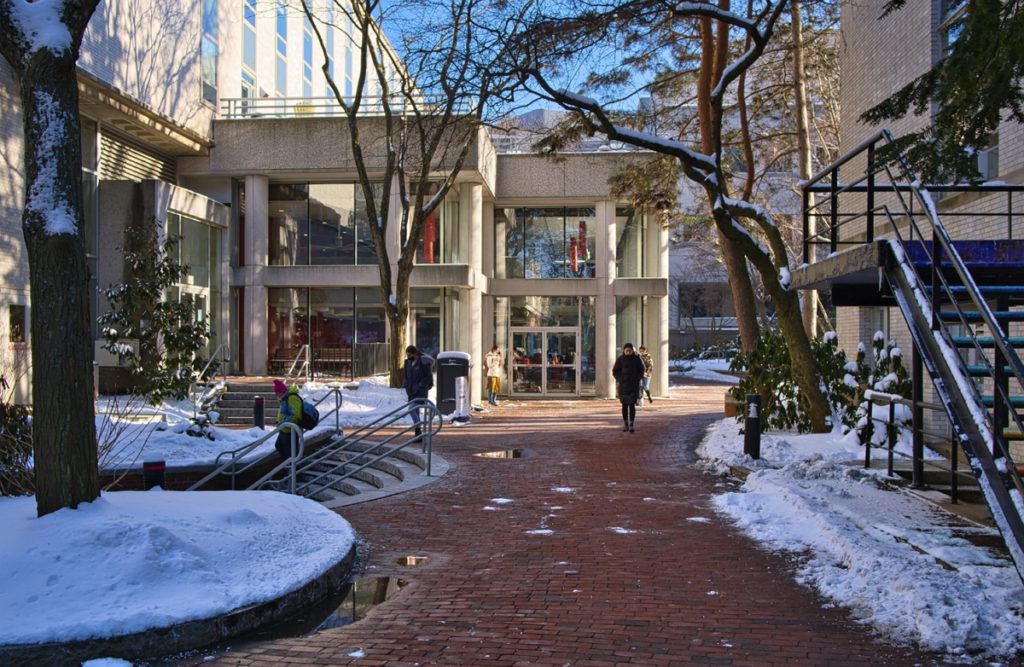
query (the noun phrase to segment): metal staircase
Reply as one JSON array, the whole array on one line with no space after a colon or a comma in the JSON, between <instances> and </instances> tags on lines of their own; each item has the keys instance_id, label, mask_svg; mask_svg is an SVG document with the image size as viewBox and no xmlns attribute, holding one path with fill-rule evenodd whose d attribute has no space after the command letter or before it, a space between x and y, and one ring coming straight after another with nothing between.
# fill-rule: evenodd
<instances>
[{"instance_id":1,"label":"metal staircase","mask_svg":"<svg viewBox=\"0 0 1024 667\"><path fill-rule=\"evenodd\" d=\"M888 131L881 131L822 171L804 185L804 265L794 277L794 286L801 289L830 288L835 305L887 305L899 307L913 340L915 356L915 401L922 401L921 367L927 372L952 430L950 457L953 468L961 450L975 477L1018 571L1024 580L1024 488L1015 458L1024 459L1017 443L1024 432L1024 370L1019 351L1023 349L1024 297L1024 242L1013 240L1013 195L1024 191L1024 186L944 186L924 188L914 177ZM932 192L950 203L949 225L941 220ZM923 437L914 436L915 464L923 457ZM915 434L924 430L920 411L915 405Z\"/></svg>"}]
</instances>

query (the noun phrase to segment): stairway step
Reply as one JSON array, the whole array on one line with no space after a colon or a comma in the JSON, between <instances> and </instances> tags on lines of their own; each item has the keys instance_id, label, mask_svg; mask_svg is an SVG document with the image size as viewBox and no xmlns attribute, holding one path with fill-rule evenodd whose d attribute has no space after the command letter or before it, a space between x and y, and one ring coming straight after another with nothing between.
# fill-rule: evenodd
<instances>
[{"instance_id":1,"label":"stairway step","mask_svg":"<svg viewBox=\"0 0 1024 667\"><path fill-rule=\"evenodd\" d=\"M1015 408L1019 408L1024 407L1024 396L1014 395L1009 397L1010 405ZM983 405L990 408L994 406L995 402L993 396L989 395L981 396Z\"/></svg>"},{"instance_id":2,"label":"stairway step","mask_svg":"<svg viewBox=\"0 0 1024 667\"><path fill-rule=\"evenodd\" d=\"M978 346L984 349L993 349L995 346L994 337L976 337L978 338L956 336L951 338L952 343L957 347L962 348L973 348L976 340ZM1016 348L1024 348L1024 337L1011 337L1007 339L1011 347Z\"/></svg>"},{"instance_id":3,"label":"stairway step","mask_svg":"<svg viewBox=\"0 0 1024 667\"><path fill-rule=\"evenodd\" d=\"M989 377L992 371L991 366L980 364L968 364L966 368L969 374L973 377ZM1004 372L1008 376L1012 376L1013 372L1012 368L1009 366L1004 366Z\"/></svg>"},{"instance_id":4,"label":"stairway step","mask_svg":"<svg viewBox=\"0 0 1024 667\"><path fill-rule=\"evenodd\" d=\"M948 322L957 322L961 321L975 323L983 321L981 312L972 310L965 310L963 311L942 311L939 315L942 320ZM1024 321L1024 310L1020 311L992 311L992 313L998 321L1007 322L1020 322Z\"/></svg>"},{"instance_id":5,"label":"stairway step","mask_svg":"<svg viewBox=\"0 0 1024 667\"><path fill-rule=\"evenodd\" d=\"M990 295L994 296L1005 295L1011 296L1016 295L1024 296L1024 285L978 285L978 291L983 295ZM940 291L948 290L952 294L959 296L968 294L967 286L955 285L947 288L940 287ZM929 284L925 284L924 288L926 292L931 292L933 287Z\"/></svg>"}]
</instances>

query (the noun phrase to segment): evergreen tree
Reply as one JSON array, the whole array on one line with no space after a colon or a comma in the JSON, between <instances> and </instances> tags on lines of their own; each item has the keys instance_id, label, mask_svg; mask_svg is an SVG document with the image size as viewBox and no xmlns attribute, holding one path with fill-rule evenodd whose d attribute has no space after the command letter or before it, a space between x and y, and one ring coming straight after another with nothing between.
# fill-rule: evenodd
<instances>
[{"instance_id":1,"label":"evergreen tree","mask_svg":"<svg viewBox=\"0 0 1024 667\"><path fill-rule=\"evenodd\" d=\"M875 124L901 118L911 112L918 114L926 113L934 102L938 109L928 127L901 137L898 142L920 178L928 182L953 182L978 179L978 173L973 151L985 149L1004 116L1016 122L1024 122L1024 96L1020 84L1024 69L1024 14L1019 1L989 0L965 0L961 2L947 2L955 11L949 13L947 32L955 36L946 53L932 68L862 115L864 121ZM882 18L903 8L907 0L889 0Z\"/></svg>"}]
</instances>

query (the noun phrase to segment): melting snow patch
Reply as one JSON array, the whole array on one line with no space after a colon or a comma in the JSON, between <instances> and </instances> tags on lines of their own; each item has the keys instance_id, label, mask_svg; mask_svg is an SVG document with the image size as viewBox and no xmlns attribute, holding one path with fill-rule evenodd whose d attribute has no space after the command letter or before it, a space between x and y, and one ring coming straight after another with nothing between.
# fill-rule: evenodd
<instances>
[{"instance_id":1,"label":"melting snow patch","mask_svg":"<svg viewBox=\"0 0 1024 667\"><path fill-rule=\"evenodd\" d=\"M529 530L523 531L527 534L532 535L553 535L554 531L550 529L535 529Z\"/></svg>"},{"instance_id":2,"label":"melting snow patch","mask_svg":"<svg viewBox=\"0 0 1024 667\"><path fill-rule=\"evenodd\" d=\"M629 529L622 527L615 526L608 529L618 534L635 534L639 532L637 530Z\"/></svg>"},{"instance_id":3,"label":"melting snow patch","mask_svg":"<svg viewBox=\"0 0 1024 667\"><path fill-rule=\"evenodd\" d=\"M645 497L644 499L643 497L643 502L648 503L657 501L656 500L656 499L651 497Z\"/></svg>"},{"instance_id":4,"label":"melting snow patch","mask_svg":"<svg viewBox=\"0 0 1024 667\"><path fill-rule=\"evenodd\" d=\"M367 655L362 649L358 649L347 654L349 657L358 659L363 658Z\"/></svg>"},{"instance_id":5,"label":"melting snow patch","mask_svg":"<svg viewBox=\"0 0 1024 667\"><path fill-rule=\"evenodd\" d=\"M713 590L706 592L706 595L711 596L716 596L720 594L717 591Z\"/></svg>"},{"instance_id":6,"label":"melting snow patch","mask_svg":"<svg viewBox=\"0 0 1024 667\"><path fill-rule=\"evenodd\" d=\"M574 493L576 489L572 487L553 487L549 490L556 493Z\"/></svg>"},{"instance_id":7,"label":"melting snow patch","mask_svg":"<svg viewBox=\"0 0 1024 667\"><path fill-rule=\"evenodd\" d=\"M501 504L506 504L514 502L512 499L504 498L492 498L489 502L500 505Z\"/></svg>"},{"instance_id":8,"label":"melting snow patch","mask_svg":"<svg viewBox=\"0 0 1024 667\"><path fill-rule=\"evenodd\" d=\"M482 510L487 511L495 511L499 508L492 506L488 505L483 507Z\"/></svg>"},{"instance_id":9,"label":"melting snow patch","mask_svg":"<svg viewBox=\"0 0 1024 667\"><path fill-rule=\"evenodd\" d=\"M687 517L686 521L698 523L711 523L710 519L704 517L698 516L696 517Z\"/></svg>"}]
</instances>

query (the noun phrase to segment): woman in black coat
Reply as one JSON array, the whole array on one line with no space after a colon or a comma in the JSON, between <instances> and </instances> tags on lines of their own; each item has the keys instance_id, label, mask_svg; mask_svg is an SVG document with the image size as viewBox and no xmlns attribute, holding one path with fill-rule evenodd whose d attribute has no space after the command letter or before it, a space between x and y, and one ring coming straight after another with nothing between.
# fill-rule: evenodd
<instances>
[{"instance_id":1,"label":"woman in black coat","mask_svg":"<svg viewBox=\"0 0 1024 667\"><path fill-rule=\"evenodd\" d=\"M643 362L636 353L631 343L625 343L623 347L623 353L616 361L612 369L612 373L617 382L617 394L622 406L622 413L624 424L623 431L634 432L635 410L640 394L640 386L643 379L645 370Z\"/></svg>"}]
</instances>

